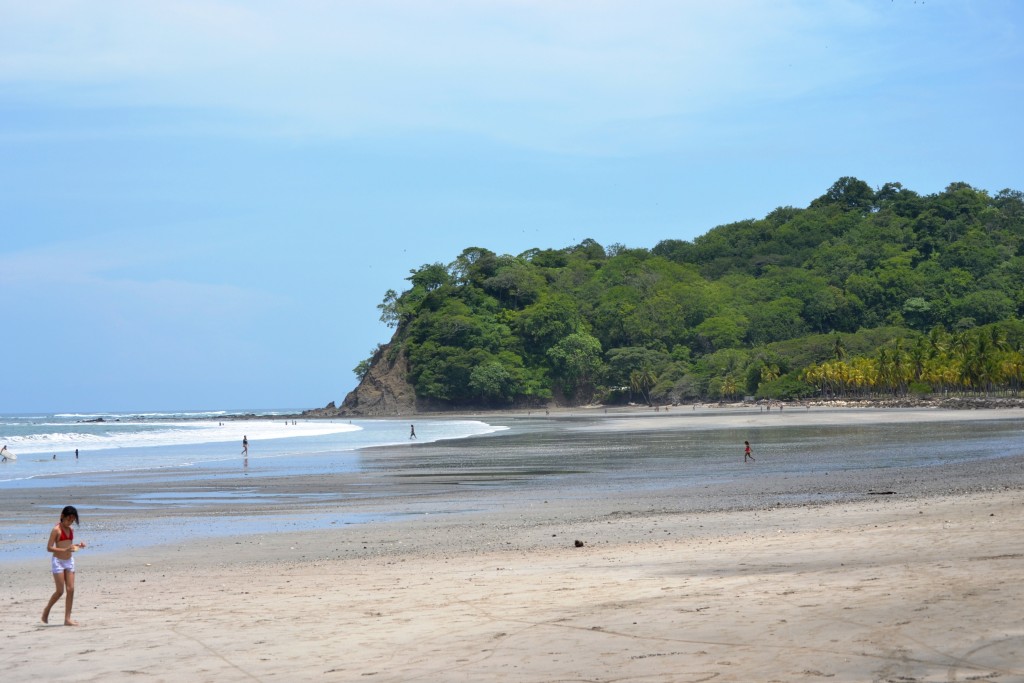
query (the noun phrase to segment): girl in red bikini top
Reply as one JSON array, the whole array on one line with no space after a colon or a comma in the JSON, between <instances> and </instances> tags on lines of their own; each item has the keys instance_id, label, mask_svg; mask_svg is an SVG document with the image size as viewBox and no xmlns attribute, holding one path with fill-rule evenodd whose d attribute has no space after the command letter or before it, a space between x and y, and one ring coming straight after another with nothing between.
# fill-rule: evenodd
<instances>
[{"instance_id":1,"label":"girl in red bikini top","mask_svg":"<svg viewBox=\"0 0 1024 683\"><path fill-rule=\"evenodd\" d=\"M78 524L77 510L72 506L68 506L62 513L60 521L52 530L48 544L47 550L60 560L69 560L74 552L85 547L85 543L75 544L72 524Z\"/></svg>"},{"instance_id":2,"label":"girl in red bikini top","mask_svg":"<svg viewBox=\"0 0 1024 683\"><path fill-rule=\"evenodd\" d=\"M50 612L58 600L66 593L64 624L73 626L78 624L71 619L75 581L75 565L73 553L87 546L84 542L74 543L74 533L71 525L80 523L76 507L68 505L62 510L59 523L51 530L47 544L47 551L51 553L51 573L53 577L55 589L42 613L41 621L48 624Z\"/></svg>"}]
</instances>

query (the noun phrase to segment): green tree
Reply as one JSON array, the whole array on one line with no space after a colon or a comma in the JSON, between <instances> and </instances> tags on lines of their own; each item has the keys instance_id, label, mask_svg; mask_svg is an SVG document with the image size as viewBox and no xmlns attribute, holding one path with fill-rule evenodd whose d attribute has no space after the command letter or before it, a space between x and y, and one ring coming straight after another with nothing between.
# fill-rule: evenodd
<instances>
[{"instance_id":1,"label":"green tree","mask_svg":"<svg viewBox=\"0 0 1024 683\"><path fill-rule=\"evenodd\" d=\"M594 394L594 379L602 369L601 346L598 340L587 333L578 331L565 337L546 353L552 365L552 374L561 384L563 390L567 396L581 400L589 400Z\"/></svg>"},{"instance_id":2,"label":"green tree","mask_svg":"<svg viewBox=\"0 0 1024 683\"><path fill-rule=\"evenodd\" d=\"M479 286L487 279L495 275L498 269L498 257L493 251L479 247L471 247L464 250L449 267L449 271L456 282L462 285L470 285Z\"/></svg>"},{"instance_id":3,"label":"green tree","mask_svg":"<svg viewBox=\"0 0 1024 683\"><path fill-rule=\"evenodd\" d=\"M526 307L512 319L512 324L522 341L524 347L528 353L543 354L560 340L579 328L584 322L575 302L570 297L560 294L552 294L543 297L537 302Z\"/></svg>"},{"instance_id":4,"label":"green tree","mask_svg":"<svg viewBox=\"0 0 1024 683\"><path fill-rule=\"evenodd\" d=\"M357 364L353 371L359 381L363 380L369 372L372 366L371 359L364 359Z\"/></svg>"},{"instance_id":5,"label":"green tree","mask_svg":"<svg viewBox=\"0 0 1024 683\"><path fill-rule=\"evenodd\" d=\"M763 364L759 371L759 378L758 385L770 383L776 380L780 377L780 371L778 365L774 364Z\"/></svg>"},{"instance_id":6,"label":"green tree","mask_svg":"<svg viewBox=\"0 0 1024 683\"><path fill-rule=\"evenodd\" d=\"M732 374L728 374L721 380L720 387L721 395L726 398L734 398L738 396L740 388L740 384L736 376Z\"/></svg>"},{"instance_id":7,"label":"green tree","mask_svg":"<svg viewBox=\"0 0 1024 683\"><path fill-rule=\"evenodd\" d=\"M412 283L414 287L421 287L427 291L432 291L450 283L451 279L447 269L443 264L437 263L423 265L420 269L411 270L408 280Z\"/></svg>"},{"instance_id":8,"label":"green tree","mask_svg":"<svg viewBox=\"0 0 1024 683\"><path fill-rule=\"evenodd\" d=\"M397 327L401 319L398 306L399 304L399 298L397 292L390 288L385 294L383 301L376 306L381 312L380 319L387 327L392 328Z\"/></svg>"},{"instance_id":9,"label":"green tree","mask_svg":"<svg viewBox=\"0 0 1024 683\"><path fill-rule=\"evenodd\" d=\"M503 305L517 309L532 303L538 299L545 286L543 277L537 273L536 269L521 261L513 261L499 267L494 275L484 280L482 284L484 291L496 297Z\"/></svg>"},{"instance_id":10,"label":"green tree","mask_svg":"<svg viewBox=\"0 0 1024 683\"><path fill-rule=\"evenodd\" d=\"M836 334L833 338L832 347L832 354L835 359L840 361L844 360L847 354L846 344L840 335Z\"/></svg>"},{"instance_id":11,"label":"green tree","mask_svg":"<svg viewBox=\"0 0 1024 683\"><path fill-rule=\"evenodd\" d=\"M606 249L591 239L560 249L530 249L517 256L500 255L480 246L467 248L448 266L433 262L410 272L409 288L400 294L389 289L379 307L381 322L395 330L391 348L405 353L417 395L453 405L546 401L557 390L568 400L588 400L605 386L615 392L631 385L649 401L728 396L730 387L764 396L795 396L811 388L826 395L868 396L930 386L939 392L1019 391L1022 383L1014 361L1024 346L1024 194L1009 189L994 196L963 183L952 183L941 193L923 196L890 182L876 192L857 178L843 177L806 208L778 207L763 217L714 227L690 242L666 239L651 250L615 243ZM641 389L640 377L647 368L657 380ZM365 378L373 359L356 366L357 376ZM846 350L837 354L836 339Z\"/></svg>"},{"instance_id":12,"label":"green tree","mask_svg":"<svg viewBox=\"0 0 1024 683\"><path fill-rule=\"evenodd\" d=\"M718 315L707 318L695 328L695 338L700 346L709 351L736 347L740 345L745 334L748 321L741 316L734 314L730 315Z\"/></svg>"},{"instance_id":13,"label":"green tree","mask_svg":"<svg viewBox=\"0 0 1024 683\"><path fill-rule=\"evenodd\" d=\"M640 394L643 398L645 403L651 405L650 391L657 381L657 377L650 366L646 366L642 369L632 371L630 375L630 385L632 390Z\"/></svg>"},{"instance_id":14,"label":"green tree","mask_svg":"<svg viewBox=\"0 0 1024 683\"><path fill-rule=\"evenodd\" d=\"M922 297L911 297L904 303L902 311L903 317L907 324L913 328L922 330L930 326L932 322L931 317L932 306Z\"/></svg>"},{"instance_id":15,"label":"green tree","mask_svg":"<svg viewBox=\"0 0 1024 683\"><path fill-rule=\"evenodd\" d=\"M866 212L873 207L875 200L875 193L867 183L854 177L847 176L841 178L834 183L825 194L812 202L810 207L835 206L844 210Z\"/></svg>"},{"instance_id":16,"label":"green tree","mask_svg":"<svg viewBox=\"0 0 1024 683\"><path fill-rule=\"evenodd\" d=\"M1010 317L1015 309L1014 302L1003 291L972 291L954 302L953 310L954 316L960 319L969 318L974 320L976 324L981 325L997 322Z\"/></svg>"},{"instance_id":17,"label":"green tree","mask_svg":"<svg viewBox=\"0 0 1024 683\"><path fill-rule=\"evenodd\" d=\"M500 362L496 360L491 360L478 365L471 370L469 380L469 388L478 396L487 402L512 403L518 392L518 384L513 374Z\"/></svg>"},{"instance_id":18,"label":"green tree","mask_svg":"<svg viewBox=\"0 0 1024 683\"><path fill-rule=\"evenodd\" d=\"M606 379L607 384L612 387L618 387L629 386L632 373L645 369L650 369L655 375L667 367L671 361L669 354L663 351L640 346L625 347L608 350L605 355L606 359L605 367Z\"/></svg>"},{"instance_id":19,"label":"green tree","mask_svg":"<svg viewBox=\"0 0 1024 683\"><path fill-rule=\"evenodd\" d=\"M791 297L783 297L752 307L748 315L750 321L746 336L751 345L763 344L803 335L808 332L808 328L801 316L803 305L799 300Z\"/></svg>"}]
</instances>

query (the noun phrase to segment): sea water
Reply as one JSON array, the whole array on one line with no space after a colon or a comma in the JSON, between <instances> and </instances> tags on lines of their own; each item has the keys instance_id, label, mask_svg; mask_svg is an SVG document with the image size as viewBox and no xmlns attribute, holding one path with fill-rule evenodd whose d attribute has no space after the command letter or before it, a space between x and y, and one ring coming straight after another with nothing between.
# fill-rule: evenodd
<instances>
[{"instance_id":1,"label":"sea water","mask_svg":"<svg viewBox=\"0 0 1024 683\"><path fill-rule=\"evenodd\" d=\"M388 515L369 516L361 513L339 513L336 498L317 513L317 493L262 493L255 484L258 479L362 471L360 451L387 446L407 450L412 443L423 446L491 434L508 428L470 419L305 419L290 417L295 411L222 411L79 413L0 415L0 443L18 457L0 464L0 560L15 560L41 554L39 535L47 530L17 522L13 510L5 508L6 492L39 490L39 500L48 500L52 492L92 486L134 484L129 490L148 490L88 511L92 548L113 549L129 547L144 537L149 544L207 534L225 526L216 518L190 514L178 524L160 526L140 520L131 513L137 508L196 509L219 505L281 509L295 499L310 511L298 518L289 511L234 519L230 527L238 533L320 527L327 524L369 522ZM36 507L48 525L67 501L57 500ZM239 474L254 485L238 486ZM243 453L242 438L248 442L248 453Z\"/></svg>"},{"instance_id":2,"label":"sea water","mask_svg":"<svg viewBox=\"0 0 1024 683\"><path fill-rule=\"evenodd\" d=\"M0 416L0 441L20 457L0 466L0 561L39 555L39 520L16 520L3 508L5 490L39 488L41 502L49 499L51 490L126 483L138 484L88 512L96 549L115 549L245 529L247 533L324 528L339 524L385 521L400 515L454 513L486 508L507 501L566 500L671 489L679 494L679 505L709 506L698 495L722 497L732 485L771 479L788 481L777 500L801 503L830 495L828 487L801 485L805 478L858 470L895 473L959 464L969 467L1024 453L1024 418L885 423L845 420L851 413L837 412L834 424L788 425L780 413L778 426L751 426L742 411L723 411L716 426L688 424L684 418L668 429L616 428L612 420L599 417L491 417L486 419L296 420L274 411L261 411L242 419L223 413L101 414ZM290 476L340 473L352 473L344 486L290 488L280 483ZM131 511L139 508L188 510L174 525L141 521ZM234 516L230 525L206 515L258 509L262 514ZM48 523L66 501L56 500L39 508ZM743 463L742 442L752 442L757 465ZM240 452L243 435L249 442L248 459ZM273 477L276 483L263 487L259 479ZM410 439L410 421L415 424L417 439Z\"/></svg>"},{"instance_id":3,"label":"sea water","mask_svg":"<svg viewBox=\"0 0 1024 683\"><path fill-rule=\"evenodd\" d=\"M0 415L0 446L5 445L18 458L0 464L0 488L67 484L67 478L85 474L158 471L179 470L183 475L201 477L233 462L266 476L313 473L326 469L329 455L331 472L355 467L354 450L377 446L428 442L486 434L505 429L474 420L415 420L416 438L411 438L409 421L329 419L304 420L287 417L289 411L246 411L242 420L237 411L188 411L180 412L100 413L71 413L20 415ZM248 441L248 453L243 453L242 438ZM78 479L75 486L86 484L88 480Z\"/></svg>"},{"instance_id":4,"label":"sea water","mask_svg":"<svg viewBox=\"0 0 1024 683\"><path fill-rule=\"evenodd\" d=\"M435 445L408 453L368 452L361 459L360 470L422 477L443 475L456 480L515 485L527 482L533 487L545 485L583 489L586 496L592 491L694 487L768 477L798 477L833 472L902 470L984 462L1024 454L1024 416L979 420L960 419L930 420L899 419L899 409L860 411L858 418L877 413L879 422L843 420L849 412L818 410L817 415L833 414L833 421L820 424L788 424L782 415L776 425L750 425L741 411L720 411L720 422L688 424L684 414L668 427L631 426L631 417L605 418L598 416L557 421L509 420L510 430L485 444L476 439ZM744 440L750 440L757 466L743 462Z\"/></svg>"}]
</instances>

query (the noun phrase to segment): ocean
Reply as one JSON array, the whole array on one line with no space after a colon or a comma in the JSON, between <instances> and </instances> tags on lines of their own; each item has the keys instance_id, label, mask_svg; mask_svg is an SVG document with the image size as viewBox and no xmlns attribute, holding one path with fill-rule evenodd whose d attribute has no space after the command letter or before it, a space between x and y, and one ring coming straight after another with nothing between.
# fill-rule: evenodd
<instances>
[{"instance_id":1,"label":"ocean","mask_svg":"<svg viewBox=\"0 0 1024 683\"><path fill-rule=\"evenodd\" d=\"M321 470L355 467L353 451L378 446L429 442L487 434L505 429L474 420L414 420L418 438L411 440L409 420L303 420L283 417L297 411L212 411L37 414L23 415L0 415L0 444L18 457L0 465L0 489L25 486L38 487L66 485L68 478L75 477L75 486L87 485L89 481L104 481L103 476L83 479L82 475L159 472L165 480L167 471L178 471L184 476L194 477L235 464L266 475L315 473ZM242 457L242 438L249 440L248 458Z\"/></svg>"},{"instance_id":2,"label":"ocean","mask_svg":"<svg viewBox=\"0 0 1024 683\"><path fill-rule=\"evenodd\" d=\"M426 515L449 514L595 498L644 500L652 494L673 510L693 511L780 504L803 504L847 500L874 494L914 495L933 489L935 471L945 491L1005 477L1008 486L1020 478L1024 416L1012 411L981 417L980 411L948 412L830 409L760 413L758 409L729 408L640 415L636 411L490 415L480 419L452 418L293 420L281 411L218 411L0 415L0 442L19 457L0 465L0 562L44 555L41 543L63 504L78 504L83 512L83 528L96 552L123 550L205 536L328 528ZM756 463L743 463L743 441L750 439ZM242 454L242 437L249 441L248 458ZM415 424L417 439L410 439L410 424Z\"/></svg>"}]
</instances>

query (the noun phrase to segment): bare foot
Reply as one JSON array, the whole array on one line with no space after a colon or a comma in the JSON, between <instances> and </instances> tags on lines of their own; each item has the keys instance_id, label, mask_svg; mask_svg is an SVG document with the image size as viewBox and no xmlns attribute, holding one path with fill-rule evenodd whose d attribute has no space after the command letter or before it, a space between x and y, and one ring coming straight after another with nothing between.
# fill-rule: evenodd
<instances>
[{"instance_id":1,"label":"bare foot","mask_svg":"<svg viewBox=\"0 0 1024 683\"><path fill-rule=\"evenodd\" d=\"M66 626L79 626L78 622L71 620L66 620L64 624Z\"/></svg>"},{"instance_id":2,"label":"bare foot","mask_svg":"<svg viewBox=\"0 0 1024 683\"><path fill-rule=\"evenodd\" d=\"M48 618L49 610L45 610L43 611L41 619L42 623L47 624L48 622Z\"/></svg>"}]
</instances>

